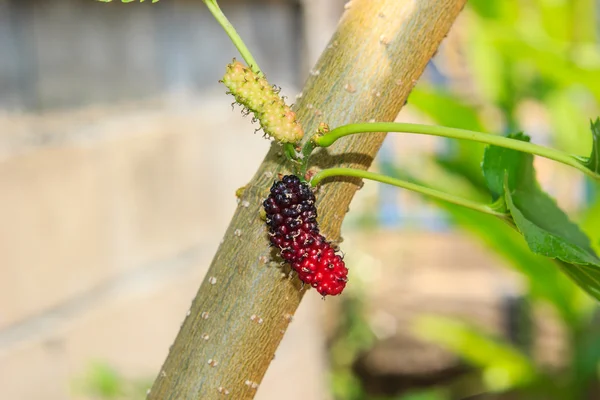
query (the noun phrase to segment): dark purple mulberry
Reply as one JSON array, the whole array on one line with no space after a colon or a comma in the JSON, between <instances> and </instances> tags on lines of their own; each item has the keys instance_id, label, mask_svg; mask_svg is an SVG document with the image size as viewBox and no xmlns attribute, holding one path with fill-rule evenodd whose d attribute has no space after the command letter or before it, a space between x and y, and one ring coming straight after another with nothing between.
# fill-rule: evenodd
<instances>
[{"instance_id":1,"label":"dark purple mulberry","mask_svg":"<svg viewBox=\"0 0 600 400\"><path fill-rule=\"evenodd\" d=\"M272 245L279 248L282 258L287 261L298 274L301 281L315 287L321 295L336 295L342 292L346 285L348 271L341 257L336 254L330 243L320 234L318 225L316 220L317 214L314 195L310 187L294 175L287 175L272 185L269 197L263 203L266 213L270 239Z\"/></svg>"}]
</instances>

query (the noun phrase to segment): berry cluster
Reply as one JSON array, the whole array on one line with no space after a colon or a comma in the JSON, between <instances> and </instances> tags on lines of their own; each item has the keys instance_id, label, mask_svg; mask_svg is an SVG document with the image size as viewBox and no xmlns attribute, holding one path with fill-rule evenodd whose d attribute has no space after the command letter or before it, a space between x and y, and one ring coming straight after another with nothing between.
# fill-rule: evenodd
<instances>
[{"instance_id":1,"label":"berry cluster","mask_svg":"<svg viewBox=\"0 0 600 400\"><path fill-rule=\"evenodd\" d=\"M265 78L254 73L251 69L246 67L237 60L227 65L226 72L221 82L225 84L238 103L246 107L246 113L253 112L255 117L259 121L264 132L282 143L295 143L303 137L303 131L297 119L295 114L279 95L279 91L269 84Z\"/></svg>"},{"instance_id":2,"label":"berry cluster","mask_svg":"<svg viewBox=\"0 0 600 400\"><path fill-rule=\"evenodd\" d=\"M346 286L348 271L341 257L336 254L330 243L319 232L319 228L316 221L317 213L314 194L308 185L300 182L299 178L293 175L287 175L272 185L270 194L263 204L266 214L271 244L279 248L282 258L291 264L292 268L297 272L301 281L311 285L323 296L340 294Z\"/></svg>"}]
</instances>

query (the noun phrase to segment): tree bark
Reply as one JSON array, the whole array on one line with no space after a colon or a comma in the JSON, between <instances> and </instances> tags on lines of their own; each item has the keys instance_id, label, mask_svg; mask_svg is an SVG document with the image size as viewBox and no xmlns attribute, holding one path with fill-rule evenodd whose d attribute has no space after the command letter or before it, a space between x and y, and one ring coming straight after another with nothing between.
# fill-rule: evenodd
<instances>
[{"instance_id":1,"label":"tree bark","mask_svg":"<svg viewBox=\"0 0 600 400\"><path fill-rule=\"evenodd\" d=\"M261 204L278 173L288 173L290 169L278 145L273 145L255 175L240 196L240 204L170 351L148 395L148 399L214 399L226 396L236 399L252 399L305 292L297 278L288 279L289 266L279 266L280 261L269 247L265 223L260 217ZM428 62L467 0L354 0L347 3L346 10L328 47L313 70L295 107L308 138L321 122L327 122L332 127L359 121L393 121ZM348 137L315 156L313 165L320 168L335 166L368 169L386 134L367 134ZM323 234L334 242L339 236L341 223L358 186L355 180L341 179L325 183L317 194L320 227ZM290 386L302 384L300 376L290 376ZM348 265L350 273L348 285L352 285L352 265ZM309 296L319 296L315 290L309 290Z\"/></svg>"}]
</instances>

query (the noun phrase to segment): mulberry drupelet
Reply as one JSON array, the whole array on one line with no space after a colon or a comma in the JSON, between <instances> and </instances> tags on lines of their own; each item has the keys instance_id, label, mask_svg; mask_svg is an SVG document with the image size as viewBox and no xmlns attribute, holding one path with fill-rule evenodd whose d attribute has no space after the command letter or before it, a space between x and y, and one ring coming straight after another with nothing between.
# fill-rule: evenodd
<instances>
[{"instance_id":1,"label":"mulberry drupelet","mask_svg":"<svg viewBox=\"0 0 600 400\"><path fill-rule=\"evenodd\" d=\"M331 245L319 231L314 195L310 187L294 175L287 175L272 185L269 196L263 203L266 213L270 239L272 245L278 248L283 259L287 261L298 274L301 281L314 287L323 296L340 294L346 286L348 271L341 257L337 255Z\"/></svg>"}]
</instances>

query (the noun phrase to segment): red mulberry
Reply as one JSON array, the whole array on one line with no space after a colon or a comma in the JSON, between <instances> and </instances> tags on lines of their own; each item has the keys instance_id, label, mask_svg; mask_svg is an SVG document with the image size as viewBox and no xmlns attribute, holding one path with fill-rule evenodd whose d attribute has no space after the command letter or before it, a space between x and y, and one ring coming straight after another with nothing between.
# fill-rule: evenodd
<instances>
[{"instance_id":1,"label":"red mulberry","mask_svg":"<svg viewBox=\"0 0 600 400\"><path fill-rule=\"evenodd\" d=\"M271 188L269 197L263 203L266 213L270 239L272 245L279 248L282 258L287 261L298 274L301 281L314 287L323 296L341 294L346 284L348 271L341 257L336 254L330 243L319 232L319 228L316 221L317 213L314 194L308 185L300 182L299 178L293 175L288 175L283 177L281 181L276 181Z\"/></svg>"}]
</instances>

